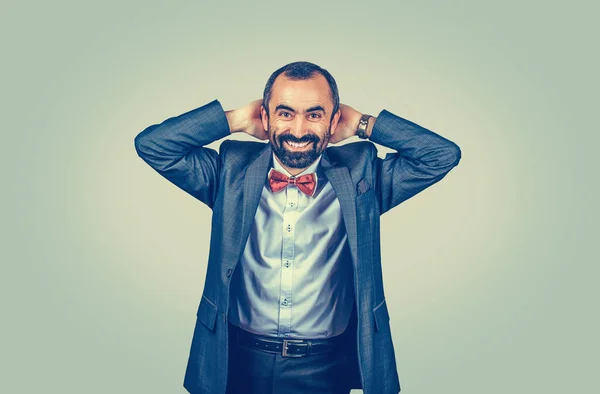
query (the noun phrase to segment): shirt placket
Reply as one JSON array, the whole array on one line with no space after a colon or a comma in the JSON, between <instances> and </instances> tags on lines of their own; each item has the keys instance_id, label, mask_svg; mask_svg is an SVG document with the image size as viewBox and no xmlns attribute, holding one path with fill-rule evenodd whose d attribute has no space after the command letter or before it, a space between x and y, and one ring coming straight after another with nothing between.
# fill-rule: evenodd
<instances>
[{"instance_id":1,"label":"shirt placket","mask_svg":"<svg viewBox=\"0 0 600 394\"><path fill-rule=\"evenodd\" d=\"M286 202L283 214L283 234L281 268L280 305L279 312L278 331L279 335L287 337L291 335L292 308L293 304L293 296L292 292L295 252L295 232L298 203L298 190L296 186L290 185L286 188Z\"/></svg>"}]
</instances>

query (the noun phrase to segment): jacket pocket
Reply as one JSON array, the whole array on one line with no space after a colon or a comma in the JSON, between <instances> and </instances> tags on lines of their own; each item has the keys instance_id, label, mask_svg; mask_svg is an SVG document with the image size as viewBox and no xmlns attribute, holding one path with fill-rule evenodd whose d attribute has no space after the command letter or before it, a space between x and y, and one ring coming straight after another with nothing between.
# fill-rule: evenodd
<instances>
[{"instance_id":1,"label":"jacket pocket","mask_svg":"<svg viewBox=\"0 0 600 394\"><path fill-rule=\"evenodd\" d=\"M197 312L197 317L209 330L213 330L215 323L218 311L216 305L203 295L200 302Z\"/></svg>"},{"instance_id":2,"label":"jacket pocket","mask_svg":"<svg viewBox=\"0 0 600 394\"><path fill-rule=\"evenodd\" d=\"M389 322L390 318L385 299L380 304L373 309L374 318L375 322L375 327L376 331L380 331L389 330Z\"/></svg>"}]
</instances>

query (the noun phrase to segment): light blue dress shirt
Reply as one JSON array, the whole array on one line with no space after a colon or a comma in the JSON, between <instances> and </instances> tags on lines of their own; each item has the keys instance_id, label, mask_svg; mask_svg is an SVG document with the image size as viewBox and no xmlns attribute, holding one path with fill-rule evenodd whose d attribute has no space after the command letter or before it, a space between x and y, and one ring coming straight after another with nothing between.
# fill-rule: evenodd
<instances>
[{"instance_id":1,"label":"light blue dress shirt","mask_svg":"<svg viewBox=\"0 0 600 394\"><path fill-rule=\"evenodd\" d=\"M255 334L288 338L301 338L324 339L343 333L349 321L354 301L352 265L339 202L331 185L319 169L320 157L300 175L317 172L317 189L313 197L306 196L293 184L276 193L271 191L267 181L264 185L252 228L243 253L232 278L229 319L232 324ZM290 176L273 155L273 168Z\"/></svg>"}]
</instances>

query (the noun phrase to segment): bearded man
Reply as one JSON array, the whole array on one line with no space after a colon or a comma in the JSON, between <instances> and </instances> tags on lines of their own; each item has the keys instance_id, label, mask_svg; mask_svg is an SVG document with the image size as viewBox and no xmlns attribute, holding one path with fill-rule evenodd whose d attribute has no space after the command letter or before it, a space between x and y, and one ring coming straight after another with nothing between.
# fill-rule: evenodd
<instances>
[{"instance_id":1,"label":"bearded man","mask_svg":"<svg viewBox=\"0 0 600 394\"><path fill-rule=\"evenodd\" d=\"M462 153L456 144L425 128L383 109L375 118L340 102L337 84L328 71L310 62L294 62L277 69L268 80L261 99L227 112L217 100L144 130L135 137L135 147L139 156L166 179L210 207L213 211L209 257L204 290L200 302L183 386L192 394L247 393L349 393L352 388L362 388L365 394L392 394L400 391L382 275L380 248L380 215L442 179L459 161ZM246 133L268 143L224 139L218 152L204 146L234 133ZM396 151L383 159L378 157L376 143ZM355 136L363 140L334 147L328 146Z\"/></svg>"}]
</instances>

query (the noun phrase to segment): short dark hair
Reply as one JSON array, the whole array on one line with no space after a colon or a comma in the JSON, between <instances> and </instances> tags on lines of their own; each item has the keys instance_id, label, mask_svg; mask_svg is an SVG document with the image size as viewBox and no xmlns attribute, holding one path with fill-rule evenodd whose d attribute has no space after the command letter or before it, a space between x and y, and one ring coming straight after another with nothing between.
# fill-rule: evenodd
<instances>
[{"instance_id":1,"label":"short dark hair","mask_svg":"<svg viewBox=\"0 0 600 394\"><path fill-rule=\"evenodd\" d=\"M266 84L263 94L263 104L268 116L269 114L269 110L268 106L271 96L273 84L279 75L283 74L288 78L292 80L304 80L312 78L316 74L321 74L327 81L329 85L331 93L331 97L333 102L333 111L332 116L339 110L339 94L336 82L332 75L326 70L315 64L304 61L297 61L283 66L278 69L271 75Z\"/></svg>"}]
</instances>

